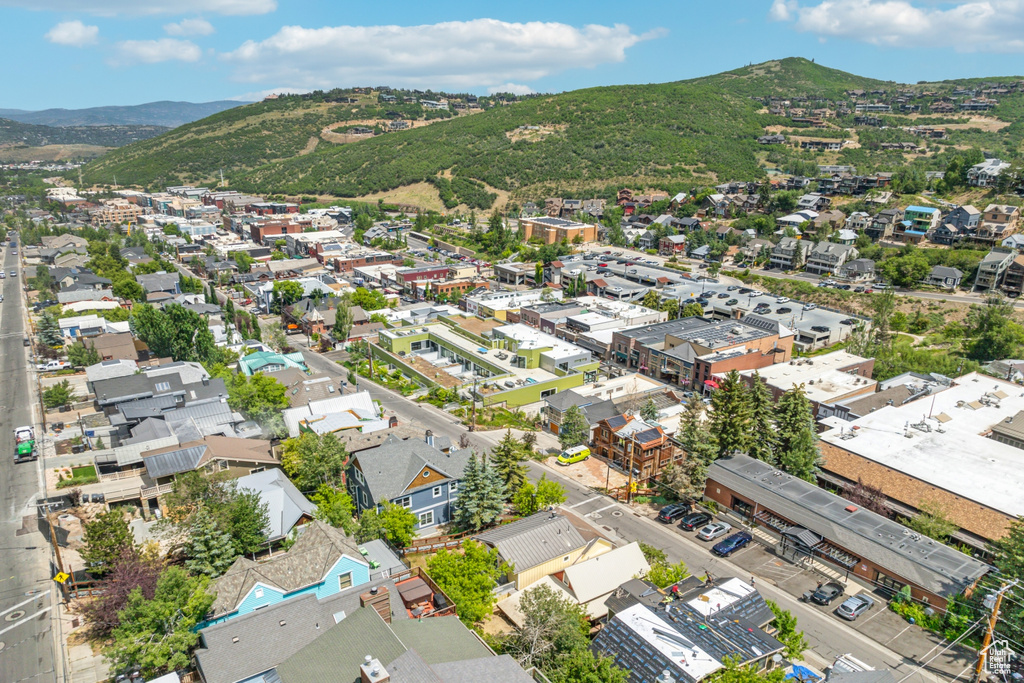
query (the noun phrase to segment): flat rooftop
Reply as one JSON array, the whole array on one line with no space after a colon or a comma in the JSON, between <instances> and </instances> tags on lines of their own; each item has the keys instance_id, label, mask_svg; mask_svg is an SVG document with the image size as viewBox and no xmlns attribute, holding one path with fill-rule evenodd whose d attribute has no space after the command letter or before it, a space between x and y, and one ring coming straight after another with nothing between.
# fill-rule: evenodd
<instances>
[{"instance_id":1,"label":"flat rooftop","mask_svg":"<svg viewBox=\"0 0 1024 683\"><path fill-rule=\"evenodd\" d=\"M519 349L528 350L550 348L549 354L554 357L577 355L590 352L571 343L521 323L513 323L494 328L495 335L515 340Z\"/></svg>"},{"instance_id":2,"label":"flat rooftop","mask_svg":"<svg viewBox=\"0 0 1024 683\"><path fill-rule=\"evenodd\" d=\"M492 318L484 319L473 316L451 316L449 319L455 323L460 328L477 335L485 337L491 336L491 331L504 325L504 322Z\"/></svg>"},{"instance_id":3,"label":"flat rooftop","mask_svg":"<svg viewBox=\"0 0 1024 683\"><path fill-rule=\"evenodd\" d=\"M857 560L866 559L880 567L891 571L934 594L948 597L960 593L975 580L989 571L988 565L953 548L916 533L896 522L850 502L811 483L784 473L761 461L746 456L738 455L715 461L708 470L708 480L724 485L795 524L814 533L856 555Z\"/></svg>"},{"instance_id":4,"label":"flat rooftop","mask_svg":"<svg viewBox=\"0 0 1024 683\"><path fill-rule=\"evenodd\" d=\"M803 385L805 393L809 399L818 403L830 403L857 391L864 391L866 387L872 387L871 392L877 384L875 380L846 372L841 369L865 362L865 358L851 354L845 351L837 351L812 358L798 358L785 363L776 364L756 371L765 382L784 391ZM741 375L752 376L755 371L742 371Z\"/></svg>"},{"instance_id":5,"label":"flat rooftop","mask_svg":"<svg viewBox=\"0 0 1024 683\"><path fill-rule=\"evenodd\" d=\"M954 386L906 404L883 407L852 422L845 422L831 416L822 422L831 429L819 435L825 442L965 498L1017 517L1024 514L1024 450L987 438L993 426L1013 417L1024 408L1024 394L1017 385L976 373L971 373L955 380ZM848 439L848 433L857 435Z\"/></svg>"}]
</instances>

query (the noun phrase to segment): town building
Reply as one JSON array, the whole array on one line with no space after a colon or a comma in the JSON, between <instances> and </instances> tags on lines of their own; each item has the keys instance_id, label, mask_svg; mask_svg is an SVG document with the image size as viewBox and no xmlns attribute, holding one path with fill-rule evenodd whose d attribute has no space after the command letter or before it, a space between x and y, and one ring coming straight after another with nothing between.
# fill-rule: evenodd
<instances>
[{"instance_id":1,"label":"town building","mask_svg":"<svg viewBox=\"0 0 1024 683\"><path fill-rule=\"evenodd\" d=\"M607 459L623 472L639 472L636 476L641 485L656 477L666 465L680 461L685 456L659 425L649 423L641 417L628 414L622 414L600 421L594 435L593 449L595 453Z\"/></svg>"},{"instance_id":2,"label":"town building","mask_svg":"<svg viewBox=\"0 0 1024 683\"><path fill-rule=\"evenodd\" d=\"M758 379L766 384L776 402L785 392L801 386L807 398L811 401L815 415L822 404L828 404L874 393L878 382L870 378L874 368L874 359L861 357L841 350L810 358L800 358L772 365L759 370L746 370L740 373L746 383L750 385Z\"/></svg>"},{"instance_id":3,"label":"town building","mask_svg":"<svg viewBox=\"0 0 1024 683\"><path fill-rule=\"evenodd\" d=\"M532 239L538 239L545 244L554 244L564 242L571 244L578 242L588 243L597 240L597 226L560 218L544 217L537 218L523 218L519 220L519 227L523 241L528 242Z\"/></svg>"}]
</instances>

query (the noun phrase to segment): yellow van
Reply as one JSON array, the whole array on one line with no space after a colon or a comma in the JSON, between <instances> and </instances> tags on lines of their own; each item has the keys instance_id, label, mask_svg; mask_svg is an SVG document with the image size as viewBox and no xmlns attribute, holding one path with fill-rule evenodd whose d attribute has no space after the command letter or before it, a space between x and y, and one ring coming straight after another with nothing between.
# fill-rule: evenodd
<instances>
[{"instance_id":1,"label":"yellow van","mask_svg":"<svg viewBox=\"0 0 1024 683\"><path fill-rule=\"evenodd\" d=\"M569 465L574 463L583 461L590 457L591 452L588 446L584 445L580 445L563 451L557 458L557 463L561 465Z\"/></svg>"}]
</instances>

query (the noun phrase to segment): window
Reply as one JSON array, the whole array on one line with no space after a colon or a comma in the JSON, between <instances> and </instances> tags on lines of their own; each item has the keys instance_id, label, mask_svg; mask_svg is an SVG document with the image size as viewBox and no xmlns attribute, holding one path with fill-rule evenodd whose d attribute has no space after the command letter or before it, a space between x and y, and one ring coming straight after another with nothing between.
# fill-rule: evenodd
<instances>
[{"instance_id":1,"label":"window","mask_svg":"<svg viewBox=\"0 0 1024 683\"><path fill-rule=\"evenodd\" d=\"M419 517L419 527L432 526L434 523L434 515L433 511L428 511L420 514Z\"/></svg>"},{"instance_id":2,"label":"window","mask_svg":"<svg viewBox=\"0 0 1024 683\"><path fill-rule=\"evenodd\" d=\"M422 341L415 341L417 342L412 342L410 347L411 351L417 351L422 350Z\"/></svg>"},{"instance_id":3,"label":"window","mask_svg":"<svg viewBox=\"0 0 1024 683\"><path fill-rule=\"evenodd\" d=\"M399 506L407 509L411 508L411 497L407 496L406 497L400 498L395 501L395 504Z\"/></svg>"},{"instance_id":4,"label":"window","mask_svg":"<svg viewBox=\"0 0 1024 683\"><path fill-rule=\"evenodd\" d=\"M570 556L567 556L563 557L563 562L568 562L570 558Z\"/></svg>"},{"instance_id":5,"label":"window","mask_svg":"<svg viewBox=\"0 0 1024 683\"><path fill-rule=\"evenodd\" d=\"M346 572L341 574L340 574L338 578L339 582L339 589L343 590L352 586L353 584L352 572Z\"/></svg>"},{"instance_id":6,"label":"window","mask_svg":"<svg viewBox=\"0 0 1024 683\"><path fill-rule=\"evenodd\" d=\"M424 478L428 478L430 475L430 471L428 470L424 470L422 474L422 475Z\"/></svg>"},{"instance_id":7,"label":"window","mask_svg":"<svg viewBox=\"0 0 1024 683\"><path fill-rule=\"evenodd\" d=\"M876 575L875 582L881 587L890 591L894 594L899 592L906 584L876 570Z\"/></svg>"},{"instance_id":8,"label":"window","mask_svg":"<svg viewBox=\"0 0 1024 683\"><path fill-rule=\"evenodd\" d=\"M458 489L458 482L453 480L450 484L450 491L455 493Z\"/></svg>"},{"instance_id":9,"label":"window","mask_svg":"<svg viewBox=\"0 0 1024 683\"><path fill-rule=\"evenodd\" d=\"M360 491L360 493L362 501L362 506L365 508L369 507L368 506L368 501L367 496L365 491Z\"/></svg>"},{"instance_id":10,"label":"window","mask_svg":"<svg viewBox=\"0 0 1024 683\"><path fill-rule=\"evenodd\" d=\"M250 474L254 474L260 472L265 471L265 467L259 467L251 469L249 471Z\"/></svg>"},{"instance_id":11,"label":"window","mask_svg":"<svg viewBox=\"0 0 1024 683\"><path fill-rule=\"evenodd\" d=\"M264 591L262 587L256 589L254 592L254 596L257 598L262 598L264 595Z\"/></svg>"},{"instance_id":12,"label":"window","mask_svg":"<svg viewBox=\"0 0 1024 683\"><path fill-rule=\"evenodd\" d=\"M355 477L356 479L360 484L364 484L365 482L364 478L361 472L358 468L354 468Z\"/></svg>"},{"instance_id":13,"label":"window","mask_svg":"<svg viewBox=\"0 0 1024 683\"><path fill-rule=\"evenodd\" d=\"M155 384L155 391L159 392L168 391L170 390L170 382L160 382Z\"/></svg>"},{"instance_id":14,"label":"window","mask_svg":"<svg viewBox=\"0 0 1024 683\"><path fill-rule=\"evenodd\" d=\"M433 497L436 498L441 496L442 492L442 488L441 486L437 486L433 488Z\"/></svg>"}]
</instances>

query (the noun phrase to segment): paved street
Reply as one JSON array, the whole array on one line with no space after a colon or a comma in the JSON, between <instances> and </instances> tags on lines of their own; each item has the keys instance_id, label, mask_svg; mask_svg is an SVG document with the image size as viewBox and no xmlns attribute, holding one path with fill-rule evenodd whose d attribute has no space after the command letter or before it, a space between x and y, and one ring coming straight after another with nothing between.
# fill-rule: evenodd
<instances>
[{"instance_id":1,"label":"paved street","mask_svg":"<svg viewBox=\"0 0 1024 683\"><path fill-rule=\"evenodd\" d=\"M52 634L52 582L49 577L49 547L46 539L36 530L34 502L41 480L41 462L14 464L13 428L33 423L33 394L30 383L35 379L27 371L28 349L23 346L25 324L21 277L9 277L1 282L5 301L0 306L0 388L0 486L2 509L0 516L0 679L7 683L56 680L54 642ZM8 274L18 266L18 259L5 250L4 269Z\"/></svg>"}]
</instances>

